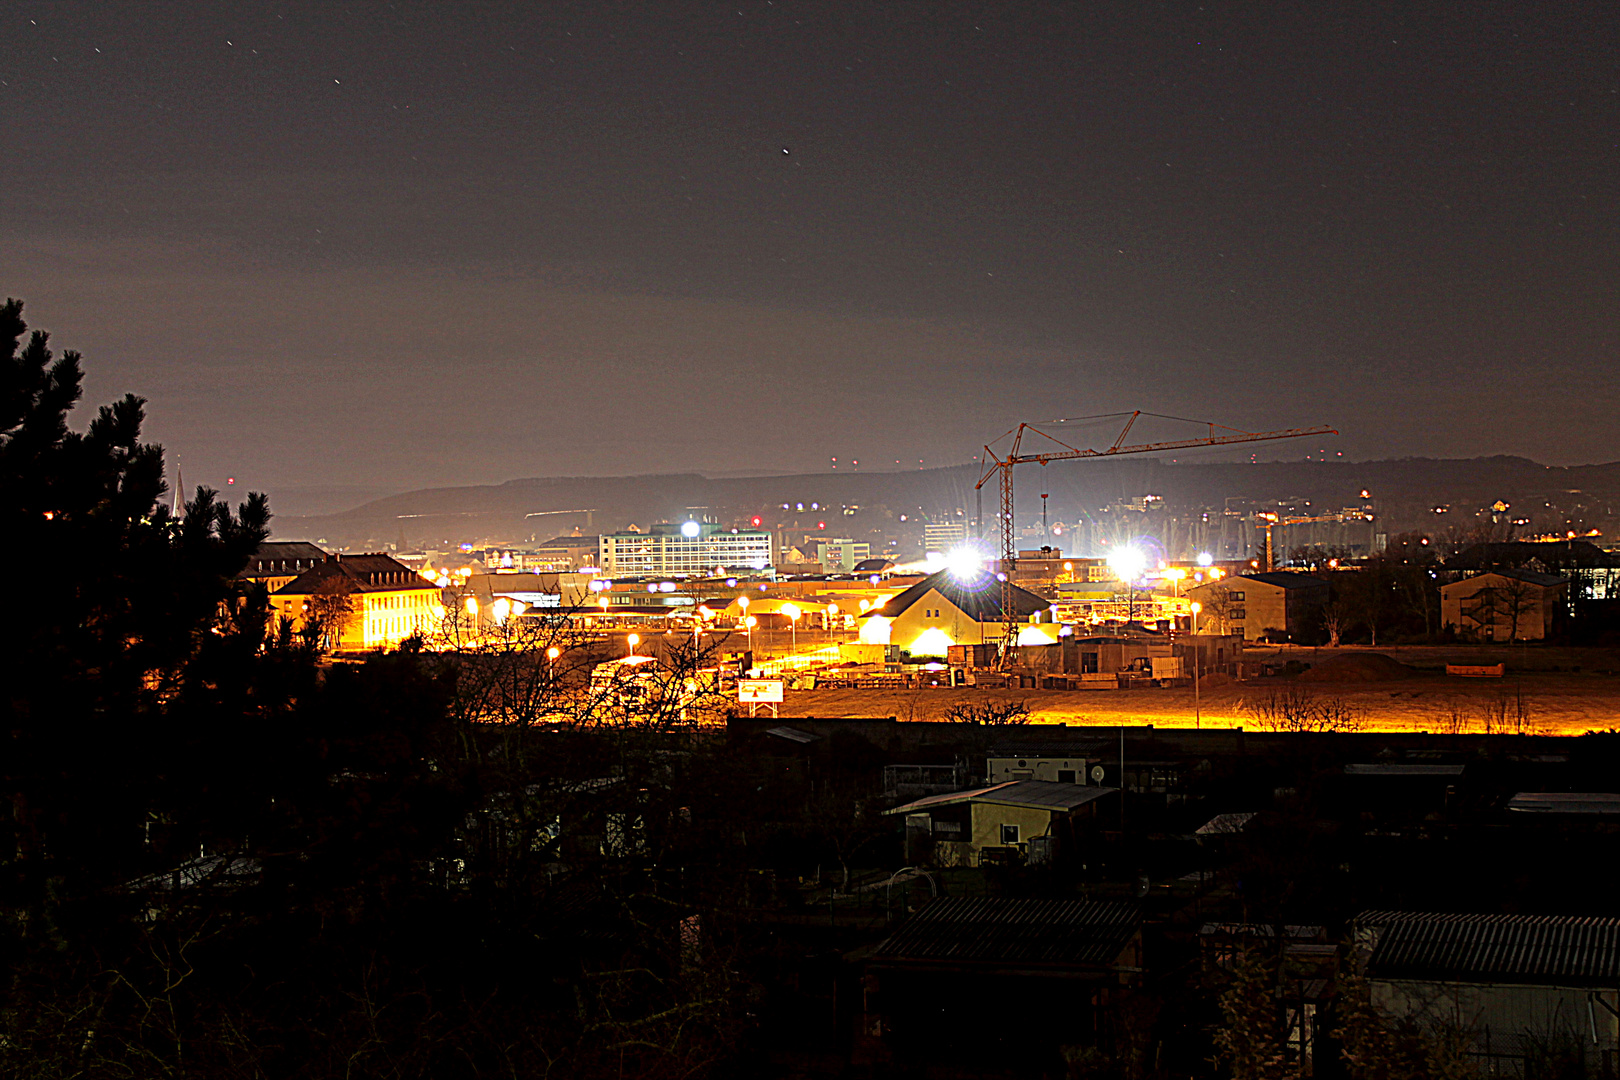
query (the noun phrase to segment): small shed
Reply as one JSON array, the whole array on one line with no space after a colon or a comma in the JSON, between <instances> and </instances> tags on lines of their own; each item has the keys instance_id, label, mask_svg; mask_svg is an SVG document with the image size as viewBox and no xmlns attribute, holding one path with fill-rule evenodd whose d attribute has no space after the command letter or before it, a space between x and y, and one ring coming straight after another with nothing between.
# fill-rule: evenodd
<instances>
[{"instance_id":1,"label":"small shed","mask_svg":"<svg viewBox=\"0 0 1620 1080\"><path fill-rule=\"evenodd\" d=\"M1587 1075L1613 1076L1620 1065L1620 918L1368 911L1354 921L1357 956L1369 981L1374 1005L1390 1017L1440 1029L1462 1029L1483 1075L1526 1076L1536 1061L1555 1056L1582 1058Z\"/></svg>"},{"instance_id":2,"label":"small shed","mask_svg":"<svg viewBox=\"0 0 1620 1080\"><path fill-rule=\"evenodd\" d=\"M865 963L861 1056L872 1062L889 1055L910 1062L996 1068L995 1074L1034 1075L1063 1072L1058 1047L1094 1044L1108 1050L1109 1014L1142 977L1141 911L1132 903L956 897L931 901L874 949Z\"/></svg>"},{"instance_id":3,"label":"small shed","mask_svg":"<svg viewBox=\"0 0 1620 1080\"><path fill-rule=\"evenodd\" d=\"M885 815L905 817L908 853L915 858L929 858L939 866L972 866L989 859L1027 860L1039 863L1061 858L1080 843L1085 824L1094 816L1096 801L1118 790L1110 787L1018 779L974 789L926 797L885 811Z\"/></svg>"}]
</instances>

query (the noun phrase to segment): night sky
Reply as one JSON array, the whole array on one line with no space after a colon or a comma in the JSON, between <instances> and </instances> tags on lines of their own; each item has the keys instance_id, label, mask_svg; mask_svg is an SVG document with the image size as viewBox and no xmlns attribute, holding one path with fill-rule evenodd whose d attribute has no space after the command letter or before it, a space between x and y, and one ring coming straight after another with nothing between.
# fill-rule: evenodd
<instances>
[{"instance_id":1,"label":"night sky","mask_svg":"<svg viewBox=\"0 0 1620 1080\"><path fill-rule=\"evenodd\" d=\"M957 463L1016 421L1140 408L1254 428L1332 423L1346 458L1518 453L1556 464L1620 459L1620 7L1612 3L874 4L72 4L0 4L0 291L27 300L30 322L85 353L91 402L132 390L152 399L149 433L179 455L188 483L402 488L542 475L828 468Z\"/></svg>"}]
</instances>

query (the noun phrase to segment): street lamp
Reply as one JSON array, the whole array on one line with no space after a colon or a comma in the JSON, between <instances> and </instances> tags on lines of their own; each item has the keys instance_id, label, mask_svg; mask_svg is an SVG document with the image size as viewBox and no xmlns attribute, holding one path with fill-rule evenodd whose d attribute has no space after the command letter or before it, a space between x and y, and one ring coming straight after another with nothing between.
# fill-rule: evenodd
<instances>
[{"instance_id":1,"label":"street lamp","mask_svg":"<svg viewBox=\"0 0 1620 1080\"><path fill-rule=\"evenodd\" d=\"M553 682L555 681L555 664L561 653L561 649L556 646L552 646L547 649L546 654L548 661L548 679Z\"/></svg>"},{"instance_id":2,"label":"street lamp","mask_svg":"<svg viewBox=\"0 0 1620 1080\"><path fill-rule=\"evenodd\" d=\"M835 603L829 603L827 625L830 646L835 643L835 638L834 623L839 613L839 606Z\"/></svg>"},{"instance_id":3,"label":"street lamp","mask_svg":"<svg viewBox=\"0 0 1620 1080\"><path fill-rule=\"evenodd\" d=\"M1190 604L1192 620L1192 640L1194 655L1195 718L1195 730L1201 728L1200 674L1201 662L1201 648L1198 640L1197 621L1202 605L1198 601L1194 601Z\"/></svg>"},{"instance_id":4,"label":"street lamp","mask_svg":"<svg viewBox=\"0 0 1620 1080\"><path fill-rule=\"evenodd\" d=\"M627 643L630 656L635 656L635 649L640 641L640 636L634 633L630 633L627 637Z\"/></svg>"},{"instance_id":5,"label":"street lamp","mask_svg":"<svg viewBox=\"0 0 1620 1080\"><path fill-rule=\"evenodd\" d=\"M783 614L787 615L790 620L790 654L796 655L796 625L798 620L802 615L802 610L795 604L785 604L781 609Z\"/></svg>"},{"instance_id":6,"label":"street lamp","mask_svg":"<svg viewBox=\"0 0 1620 1080\"><path fill-rule=\"evenodd\" d=\"M750 655L753 651L752 636L752 631L758 620L753 616L747 616L744 620Z\"/></svg>"}]
</instances>

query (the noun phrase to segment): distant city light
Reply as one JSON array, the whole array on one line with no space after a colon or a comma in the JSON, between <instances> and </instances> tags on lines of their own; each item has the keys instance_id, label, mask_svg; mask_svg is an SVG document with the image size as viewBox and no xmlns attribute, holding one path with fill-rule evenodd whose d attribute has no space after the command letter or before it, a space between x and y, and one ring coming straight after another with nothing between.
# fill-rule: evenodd
<instances>
[{"instance_id":1,"label":"distant city light","mask_svg":"<svg viewBox=\"0 0 1620 1080\"><path fill-rule=\"evenodd\" d=\"M1211 566L1215 560L1210 552L1200 552L1196 558L1198 565L1206 567Z\"/></svg>"},{"instance_id":2,"label":"distant city light","mask_svg":"<svg viewBox=\"0 0 1620 1080\"><path fill-rule=\"evenodd\" d=\"M1140 579L1147 565L1147 557L1141 550L1133 546L1125 546L1111 553L1108 558L1108 563L1120 579L1133 582Z\"/></svg>"},{"instance_id":3,"label":"distant city light","mask_svg":"<svg viewBox=\"0 0 1620 1080\"><path fill-rule=\"evenodd\" d=\"M946 553L946 565L953 577L963 581L976 577L982 569L981 554L970 546L960 546Z\"/></svg>"}]
</instances>

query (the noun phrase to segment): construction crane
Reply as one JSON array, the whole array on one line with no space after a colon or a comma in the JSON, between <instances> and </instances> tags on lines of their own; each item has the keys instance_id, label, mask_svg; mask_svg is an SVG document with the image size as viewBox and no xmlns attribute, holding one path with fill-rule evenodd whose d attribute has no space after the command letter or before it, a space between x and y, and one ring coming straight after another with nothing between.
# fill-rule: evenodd
<instances>
[{"instance_id":1,"label":"construction crane","mask_svg":"<svg viewBox=\"0 0 1620 1080\"><path fill-rule=\"evenodd\" d=\"M1001 605L1003 620L1003 638L1000 651L1003 668L1010 662L1019 627L1015 604L1016 538L1014 528L1014 467L1032 463L1044 466L1053 461L1099 458L1171 450L1228 445L1295 438L1313 435L1338 435L1337 430L1324 426L1257 432L1247 432L1204 421L1192 421L1137 411L1076 419L1080 421L1127 416L1121 432L1106 450L1075 447L1026 422L984 447L984 472L975 486L978 492L995 474L1000 473ZM1208 424L1207 437L1130 445L1124 443L1136 420L1144 415L1161 419ZM1039 435L1058 449L1034 453L1025 452L1023 442L1026 434ZM997 452L996 445L1005 445L1005 451Z\"/></svg>"},{"instance_id":2,"label":"construction crane","mask_svg":"<svg viewBox=\"0 0 1620 1080\"><path fill-rule=\"evenodd\" d=\"M1275 569L1273 538L1273 527L1334 522L1342 522L1346 520L1346 514L1342 512L1327 515L1290 517L1284 518L1273 512L1256 512L1255 517L1261 521L1265 539L1264 550L1264 571L1269 572Z\"/></svg>"}]
</instances>

